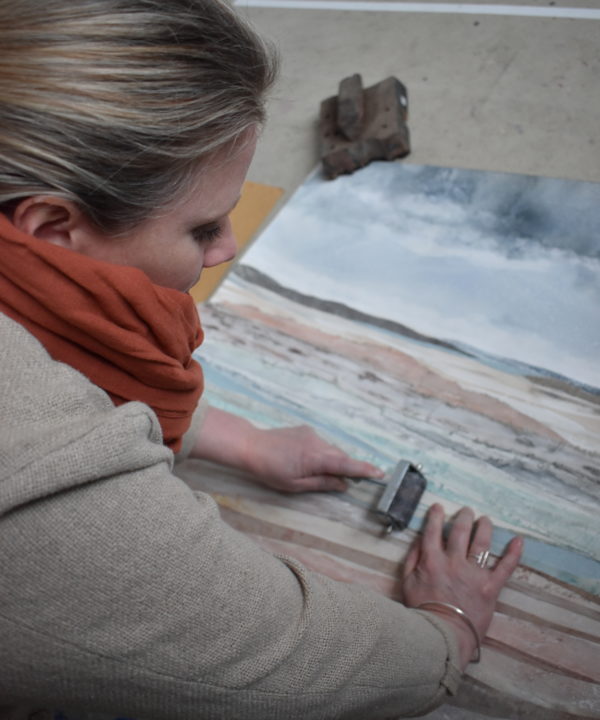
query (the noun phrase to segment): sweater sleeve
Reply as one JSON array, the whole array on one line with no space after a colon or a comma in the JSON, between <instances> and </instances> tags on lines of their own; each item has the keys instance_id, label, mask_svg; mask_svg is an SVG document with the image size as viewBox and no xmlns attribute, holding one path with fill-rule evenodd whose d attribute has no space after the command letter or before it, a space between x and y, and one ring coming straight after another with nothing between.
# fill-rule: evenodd
<instances>
[{"instance_id":1,"label":"sweater sleeve","mask_svg":"<svg viewBox=\"0 0 600 720\"><path fill-rule=\"evenodd\" d=\"M138 718L215 718L268 720L282 717L321 718L387 718L425 713L457 689L457 647L445 625L360 587L344 585L310 572L292 560L273 557L223 523L213 499L196 495L171 473L172 453L162 446L156 419L148 407L133 402L115 409L105 395L76 372L47 358L41 348L21 337L1 359L1 372L13 378L0 400L3 418L14 418L9 430L4 422L0 442L2 473L0 477L0 667L0 704L10 702L88 710ZM19 345L21 362L10 356Z\"/></svg>"}]
</instances>

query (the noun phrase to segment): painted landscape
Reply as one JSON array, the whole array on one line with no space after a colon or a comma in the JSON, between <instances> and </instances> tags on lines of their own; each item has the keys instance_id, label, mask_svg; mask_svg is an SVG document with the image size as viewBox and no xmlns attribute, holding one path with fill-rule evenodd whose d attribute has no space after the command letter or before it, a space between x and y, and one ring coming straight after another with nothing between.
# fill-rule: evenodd
<instances>
[{"instance_id":1,"label":"painted landscape","mask_svg":"<svg viewBox=\"0 0 600 720\"><path fill-rule=\"evenodd\" d=\"M449 516L464 503L491 516L496 526L492 549L497 555L515 531L527 539L522 565L504 592L485 644L482 664L471 666L454 708L436 711L431 718L600 718L600 442L600 185L520 176L376 162L353 175L326 182L316 174L308 179L258 240L201 313L206 339L198 354L204 368L210 401L265 426L307 423L352 454L391 470L401 458L422 464L429 485L409 530L383 538L380 520L371 512L381 491L365 481L353 485L348 493L291 497L267 491L232 473L188 462L181 474L196 489L214 494L226 520L271 550L296 556L311 568L343 581L362 583L399 600L398 568L429 504L440 501Z\"/></svg>"}]
</instances>

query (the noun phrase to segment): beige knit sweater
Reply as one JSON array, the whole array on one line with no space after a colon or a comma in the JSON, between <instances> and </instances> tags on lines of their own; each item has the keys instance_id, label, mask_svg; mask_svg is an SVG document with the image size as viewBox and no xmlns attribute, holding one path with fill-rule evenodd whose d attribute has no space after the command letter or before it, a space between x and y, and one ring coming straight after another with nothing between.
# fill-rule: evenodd
<instances>
[{"instance_id":1,"label":"beige knit sweater","mask_svg":"<svg viewBox=\"0 0 600 720\"><path fill-rule=\"evenodd\" d=\"M223 523L210 496L195 497L185 484L171 474L173 454L162 445L159 425L151 409L138 402L115 408L106 394L73 369L51 360L40 344L21 327L0 314L0 706L24 704L32 708L69 708L114 713L115 717L244 720L347 718L370 720L425 713L456 690L459 678L455 642L441 622L360 588L341 584L309 572L294 561L272 557Z\"/></svg>"}]
</instances>

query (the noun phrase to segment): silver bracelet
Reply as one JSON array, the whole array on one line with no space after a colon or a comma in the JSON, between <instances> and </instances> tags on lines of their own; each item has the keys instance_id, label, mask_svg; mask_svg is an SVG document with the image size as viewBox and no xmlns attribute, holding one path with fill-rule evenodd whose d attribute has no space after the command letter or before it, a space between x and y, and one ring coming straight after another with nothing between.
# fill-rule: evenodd
<instances>
[{"instance_id":1,"label":"silver bracelet","mask_svg":"<svg viewBox=\"0 0 600 720\"><path fill-rule=\"evenodd\" d=\"M435 601L427 601L419 605L414 609L425 609L429 607L447 608L459 616L467 625L473 634L477 644L474 657L469 661L472 663L476 663L480 662L481 654L481 642L479 634L474 624L465 612L460 608L447 602Z\"/></svg>"}]
</instances>

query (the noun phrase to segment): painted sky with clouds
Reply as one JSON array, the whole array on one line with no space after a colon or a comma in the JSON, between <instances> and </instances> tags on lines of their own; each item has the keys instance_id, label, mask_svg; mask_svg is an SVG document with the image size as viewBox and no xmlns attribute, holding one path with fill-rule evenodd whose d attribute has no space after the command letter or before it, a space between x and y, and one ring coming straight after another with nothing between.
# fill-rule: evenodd
<instances>
[{"instance_id":1,"label":"painted sky with clouds","mask_svg":"<svg viewBox=\"0 0 600 720\"><path fill-rule=\"evenodd\" d=\"M401 163L375 163L351 175L327 182L314 174L295 194L242 260L289 288L327 300L337 301L375 316L399 322L423 334L471 346L494 356L512 359L555 372L591 386L600 387L600 184L545 179L526 176L418 166Z\"/></svg>"}]
</instances>

